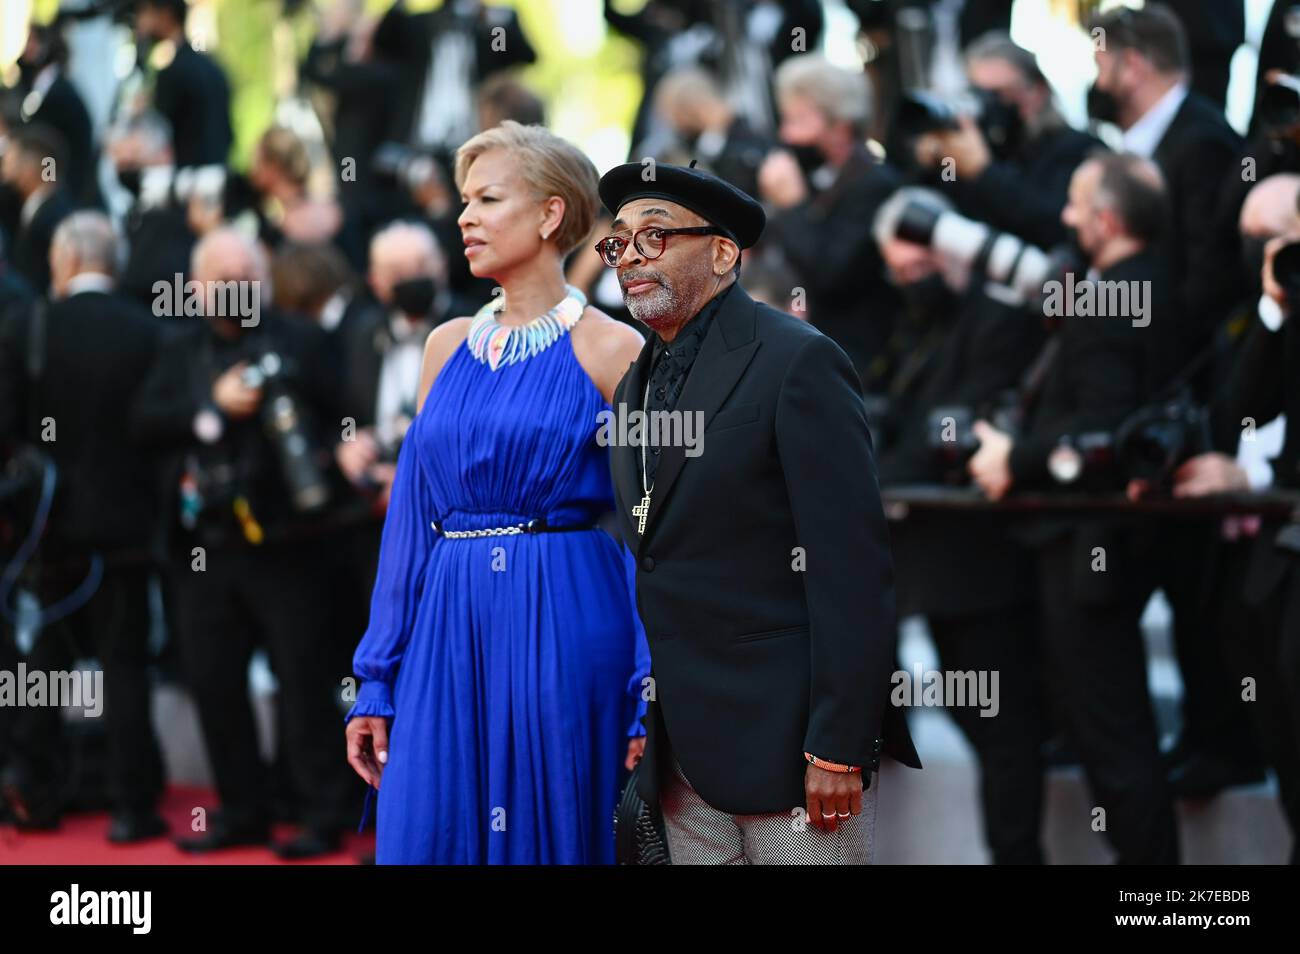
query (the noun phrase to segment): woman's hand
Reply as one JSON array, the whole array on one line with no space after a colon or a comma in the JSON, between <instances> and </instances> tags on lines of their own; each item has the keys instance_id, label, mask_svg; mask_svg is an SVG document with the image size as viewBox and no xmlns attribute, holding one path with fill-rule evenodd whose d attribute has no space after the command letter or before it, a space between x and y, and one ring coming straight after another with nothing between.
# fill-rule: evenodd
<instances>
[{"instance_id":1,"label":"woman's hand","mask_svg":"<svg viewBox=\"0 0 1300 954\"><path fill-rule=\"evenodd\" d=\"M630 737L625 762L625 768L630 772L643 757L646 739L645 735L631 738Z\"/></svg>"},{"instance_id":2,"label":"woman's hand","mask_svg":"<svg viewBox=\"0 0 1300 954\"><path fill-rule=\"evenodd\" d=\"M362 779L378 790L383 767L388 758L388 720L382 717L358 716L350 720L346 727L347 751L348 762Z\"/></svg>"}]
</instances>

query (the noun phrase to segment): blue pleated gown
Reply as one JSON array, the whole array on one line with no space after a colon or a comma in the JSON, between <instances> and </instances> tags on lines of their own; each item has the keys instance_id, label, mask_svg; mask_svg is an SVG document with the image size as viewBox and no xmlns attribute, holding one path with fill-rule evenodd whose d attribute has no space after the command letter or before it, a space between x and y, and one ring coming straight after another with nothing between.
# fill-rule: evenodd
<instances>
[{"instance_id":1,"label":"blue pleated gown","mask_svg":"<svg viewBox=\"0 0 1300 954\"><path fill-rule=\"evenodd\" d=\"M610 407L577 361L567 333L539 353L493 371L462 344L442 368L401 447L382 543L369 623L354 657L355 673L363 680L350 715L391 716L390 747L377 801L377 862L381 864L465 863L560 864L613 862L612 820L629 733L641 734L641 684L649 660L633 601L631 556L603 530L461 539L441 537L431 524L449 531L504 527L544 516L551 526L586 524L614 506L607 448L597 444L598 413Z\"/></svg>"}]
</instances>

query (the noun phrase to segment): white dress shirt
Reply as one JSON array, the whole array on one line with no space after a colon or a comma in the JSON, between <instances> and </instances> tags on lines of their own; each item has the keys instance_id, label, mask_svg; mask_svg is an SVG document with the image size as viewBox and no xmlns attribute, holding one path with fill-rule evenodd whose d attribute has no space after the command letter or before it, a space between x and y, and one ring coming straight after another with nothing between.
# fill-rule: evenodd
<instances>
[{"instance_id":1,"label":"white dress shirt","mask_svg":"<svg viewBox=\"0 0 1300 954\"><path fill-rule=\"evenodd\" d=\"M1188 94L1188 85L1180 82L1171 87L1146 113L1123 134L1123 150L1148 159L1152 157Z\"/></svg>"}]
</instances>

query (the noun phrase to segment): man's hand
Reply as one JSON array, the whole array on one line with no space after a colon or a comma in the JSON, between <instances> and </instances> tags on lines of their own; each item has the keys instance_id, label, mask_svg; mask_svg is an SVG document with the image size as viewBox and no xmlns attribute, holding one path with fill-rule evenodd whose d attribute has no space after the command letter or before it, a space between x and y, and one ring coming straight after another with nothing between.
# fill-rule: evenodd
<instances>
[{"instance_id":1,"label":"man's hand","mask_svg":"<svg viewBox=\"0 0 1300 954\"><path fill-rule=\"evenodd\" d=\"M1184 463L1175 471L1173 495L1177 497L1196 497L1236 491L1246 491L1250 489L1247 473L1233 458L1221 453L1214 452L1195 456Z\"/></svg>"},{"instance_id":2,"label":"man's hand","mask_svg":"<svg viewBox=\"0 0 1300 954\"><path fill-rule=\"evenodd\" d=\"M1009 435L981 420L975 422L972 429L973 433L980 441L980 447L968 463L968 473L990 500L996 501L1002 498L1012 486L1013 479L1009 467L1009 457L1013 441Z\"/></svg>"},{"instance_id":3,"label":"man's hand","mask_svg":"<svg viewBox=\"0 0 1300 954\"><path fill-rule=\"evenodd\" d=\"M247 362L241 361L221 374L214 384L212 397L214 402L225 415L232 419L244 419L255 413L260 403L262 395L261 389L248 387L244 384L243 375L247 367Z\"/></svg>"},{"instance_id":4,"label":"man's hand","mask_svg":"<svg viewBox=\"0 0 1300 954\"><path fill-rule=\"evenodd\" d=\"M807 767L805 775L806 806L809 820L814 826L827 832L834 832L840 822L861 812L863 789L862 772L835 772L820 768L810 763Z\"/></svg>"},{"instance_id":5,"label":"man's hand","mask_svg":"<svg viewBox=\"0 0 1300 954\"><path fill-rule=\"evenodd\" d=\"M992 163L992 154L974 119L966 114L959 117L959 129L928 133L917 138L914 152L918 163L926 168L936 168L947 158L952 158L955 173L958 177L975 179Z\"/></svg>"},{"instance_id":6,"label":"man's hand","mask_svg":"<svg viewBox=\"0 0 1300 954\"><path fill-rule=\"evenodd\" d=\"M378 790L383 767L388 758L388 720L382 717L358 716L349 721L345 732L348 762L362 779Z\"/></svg>"},{"instance_id":7,"label":"man's hand","mask_svg":"<svg viewBox=\"0 0 1300 954\"><path fill-rule=\"evenodd\" d=\"M629 772L634 768L639 761L643 758L646 741L646 736L638 736L629 739L628 747L625 762L625 767Z\"/></svg>"},{"instance_id":8,"label":"man's hand","mask_svg":"<svg viewBox=\"0 0 1300 954\"><path fill-rule=\"evenodd\" d=\"M757 182L761 197L780 210L801 204L808 197L808 191L803 172L794 156L786 150L775 150L766 157L758 171Z\"/></svg>"}]
</instances>

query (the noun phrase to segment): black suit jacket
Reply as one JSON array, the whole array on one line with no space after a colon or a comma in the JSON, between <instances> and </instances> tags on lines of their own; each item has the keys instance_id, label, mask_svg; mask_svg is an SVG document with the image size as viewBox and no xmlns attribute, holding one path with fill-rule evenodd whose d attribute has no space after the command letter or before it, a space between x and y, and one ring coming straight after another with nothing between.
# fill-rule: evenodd
<instances>
[{"instance_id":1,"label":"black suit jacket","mask_svg":"<svg viewBox=\"0 0 1300 954\"><path fill-rule=\"evenodd\" d=\"M650 646L655 699L649 706L642 797L654 804L672 752L701 796L719 810L740 814L779 812L804 803L805 752L834 761L867 766L882 749L901 761L920 767L902 712L888 703L896 634L890 551L859 383L843 350L814 328L755 301L735 287L713 320L675 409L702 414L705 429L701 454L688 459L682 446L663 447L645 534L639 537L630 509L641 500L639 447L613 446L611 463L623 535L635 552L637 602ZM613 408L639 409L656 335L652 336L617 388ZM795 569L801 547L807 568Z\"/></svg>"},{"instance_id":2,"label":"black suit jacket","mask_svg":"<svg viewBox=\"0 0 1300 954\"><path fill-rule=\"evenodd\" d=\"M1293 313L1278 331L1272 332L1256 318L1240 348L1223 404L1228 427L1239 437L1243 419L1250 417L1259 428L1283 413L1287 417L1282 451L1272 462L1274 487L1300 491L1300 329ZM1263 526L1253 550L1245 585L1245 598L1255 606L1265 600L1284 579L1288 569L1297 566L1296 554L1276 548L1275 539L1283 525L1278 521Z\"/></svg>"},{"instance_id":3,"label":"black suit jacket","mask_svg":"<svg viewBox=\"0 0 1300 954\"><path fill-rule=\"evenodd\" d=\"M1152 156L1166 181L1171 219L1164 241L1179 290L1178 302L1185 311L1185 329L1192 351L1210 340L1216 327L1240 297L1244 286L1237 229L1219 229L1216 216L1220 193L1239 177L1240 167L1235 164L1243 142L1226 121L1221 110L1199 94L1190 91Z\"/></svg>"},{"instance_id":4,"label":"black suit jacket","mask_svg":"<svg viewBox=\"0 0 1300 954\"><path fill-rule=\"evenodd\" d=\"M253 416L240 420L226 419L219 441L205 446L195 434L194 423L199 410L212 407L212 388L217 376L240 360L254 360L272 350L282 358L288 386L297 398L305 432L327 479L333 478L329 452L341 415L325 332L312 324L264 309L256 326L248 327L235 344L219 338L209 318L168 318L169 327L130 411L131 433L138 442L160 453L158 477L167 517L160 522L155 541L160 554L184 538L176 516L179 480L187 454L198 454L208 463L247 465L248 472L240 488L271 542L309 526L317 517L294 511L282 469L263 423L263 406ZM233 533L218 533L209 538L217 544L239 540ZM228 520L221 530L228 531L232 522Z\"/></svg>"},{"instance_id":5,"label":"black suit jacket","mask_svg":"<svg viewBox=\"0 0 1300 954\"><path fill-rule=\"evenodd\" d=\"M1156 304L1149 326L1134 326L1132 317L1062 317L1054 333L1060 345L1037 398L1028 409L1021 434L1014 439L1009 462L1014 481L1013 491L1062 489L1050 476L1047 458L1062 438L1092 433L1114 434L1119 426L1150 399L1152 385L1165 365L1162 358L1153 365L1152 353L1158 351L1157 341L1165 338L1170 312ZM1135 535L1141 521L1125 516L1110 518L1040 518L1012 529L1015 536L1034 546L1069 535L1074 548L1072 592L1083 605L1103 605L1148 594L1151 580L1133 573L1092 572L1093 549L1102 547L1115 567L1143 566L1136 556L1143 542ZM1158 254L1147 250L1114 265L1099 276L1106 281L1152 281L1151 292L1158 295L1164 283L1158 280Z\"/></svg>"},{"instance_id":6,"label":"black suit jacket","mask_svg":"<svg viewBox=\"0 0 1300 954\"><path fill-rule=\"evenodd\" d=\"M58 482L49 533L52 540L74 547L96 549L141 548L148 543L157 518L158 498L154 492L151 461L131 440L128 410L154 359L159 339L159 325L149 313L116 294L83 292L49 305L45 317L44 369L36 386L31 385L26 369L33 310L29 307L13 311L0 329L0 437L23 438L37 444L55 460ZM56 440L41 442L42 419L53 418Z\"/></svg>"},{"instance_id":7,"label":"black suit jacket","mask_svg":"<svg viewBox=\"0 0 1300 954\"><path fill-rule=\"evenodd\" d=\"M941 484L945 475L928 438L930 414L942 408L968 407L973 416L986 417L1006 391L1013 392L1046 338L1042 326L1027 309L1003 304L975 289L960 300L956 319L921 370L907 377L912 384L891 395L890 440L879 456L881 484ZM891 528L900 614L922 613L932 618L953 618L1023 605L1032 595L1023 582L1030 570L1024 549L1012 541L999 514L913 513Z\"/></svg>"},{"instance_id":8,"label":"black suit jacket","mask_svg":"<svg viewBox=\"0 0 1300 954\"><path fill-rule=\"evenodd\" d=\"M28 119L29 123L46 125L56 130L62 137L67 148L66 157L68 172L65 184L69 192L77 202L92 203L99 193L94 183L97 155L92 130L92 122L81 95L72 83L60 72Z\"/></svg>"},{"instance_id":9,"label":"black suit jacket","mask_svg":"<svg viewBox=\"0 0 1300 954\"><path fill-rule=\"evenodd\" d=\"M776 213L769 219L764 241L778 245L806 290L811 321L846 351L868 390L876 390L874 363L890 334L893 318L899 304L896 291L886 279L884 265L870 227L878 209L901 182L898 173L860 147L844 165L832 186L797 206Z\"/></svg>"},{"instance_id":10,"label":"black suit jacket","mask_svg":"<svg viewBox=\"0 0 1300 954\"><path fill-rule=\"evenodd\" d=\"M47 197L27 224L20 227L15 238L12 259L14 267L37 293L42 294L48 292L50 280L49 252L54 232L61 221L73 211L73 204L62 188L57 188Z\"/></svg>"},{"instance_id":11,"label":"black suit jacket","mask_svg":"<svg viewBox=\"0 0 1300 954\"><path fill-rule=\"evenodd\" d=\"M154 98L155 107L171 124L175 164L179 167L225 163L234 138L230 118L230 93L225 74L213 59L184 43L178 47L173 61L157 74Z\"/></svg>"}]
</instances>

